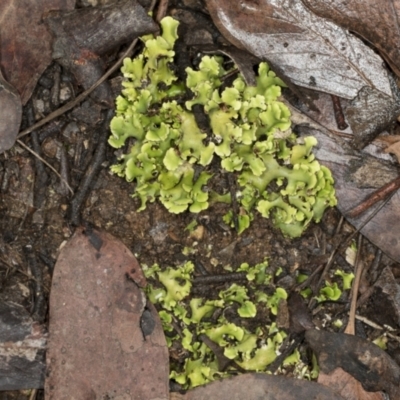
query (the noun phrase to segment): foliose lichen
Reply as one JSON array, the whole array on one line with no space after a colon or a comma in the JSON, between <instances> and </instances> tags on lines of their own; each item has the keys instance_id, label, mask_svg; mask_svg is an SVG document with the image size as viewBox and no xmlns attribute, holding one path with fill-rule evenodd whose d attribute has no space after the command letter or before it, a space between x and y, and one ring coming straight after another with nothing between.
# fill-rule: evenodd
<instances>
[{"instance_id":1,"label":"foliose lichen","mask_svg":"<svg viewBox=\"0 0 400 400\"><path fill-rule=\"evenodd\" d=\"M170 360L170 378L175 380L185 388L192 388L238 372L236 366L249 371L265 371L266 367L274 361L279 353L279 349L287 334L282 330L278 329L274 321L264 316L269 313L276 316L279 302L287 299L287 293L283 288L273 285L273 274L268 269L268 261L264 261L251 267L248 263L241 264L237 271L245 271L248 281L244 286L234 283L225 289L215 293L215 298L206 300L195 296L191 292L194 269L194 265L189 261L177 266L163 269L156 264L150 267L143 265L144 273L151 283L146 288L147 297L157 306L169 348L181 349L187 354L183 363ZM204 337L215 343L227 359L232 361L232 365L222 371L218 362L218 356L206 342ZM294 364L299 357L297 350L284 361L284 365ZM263 318L254 319L260 313L264 314Z\"/></svg>"},{"instance_id":2,"label":"foliose lichen","mask_svg":"<svg viewBox=\"0 0 400 400\"><path fill-rule=\"evenodd\" d=\"M223 201L232 202L230 193L215 193L209 190L211 180L215 174L215 162L210 166L213 160L218 162L221 170L234 174L240 189L235 195L240 208L238 219L238 228L240 233L249 226L256 210L264 217L272 216L274 223L286 236L299 237L310 222L320 220L326 208L336 204L332 174L315 159L311 149L318 143L314 137L297 138L290 129L291 123L289 110L279 99L284 84L264 62L259 65L256 86L248 86L240 73L230 86L225 85L225 78L234 70L235 66L227 68L222 57L203 56L197 71L187 67L187 82L180 82L171 67L174 60L174 44L177 38L178 21L166 16L161 22L162 34L157 37L149 35L143 37L144 51L134 59L125 59L122 71L124 78L122 94L116 99L116 114L111 123L110 145L116 148L129 144L129 152L120 156L119 163L110 168L114 173L136 183L134 196L141 200L140 210L145 209L148 202L158 200L172 213L190 212L197 213L208 208L211 202ZM199 129L191 107L200 103L208 117L212 131L211 136ZM233 224L233 213L229 213L224 217L226 223ZM193 96L188 99L187 94L188 88Z\"/></svg>"}]
</instances>

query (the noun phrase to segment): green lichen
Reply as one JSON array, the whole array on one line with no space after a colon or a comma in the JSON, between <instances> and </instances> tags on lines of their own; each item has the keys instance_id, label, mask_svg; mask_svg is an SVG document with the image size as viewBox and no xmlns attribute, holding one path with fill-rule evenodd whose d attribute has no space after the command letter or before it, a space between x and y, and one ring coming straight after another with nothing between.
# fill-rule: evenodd
<instances>
[{"instance_id":1,"label":"green lichen","mask_svg":"<svg viewBox=\"0 0 400 400\"><path fill-rule=\"evenodd\" d=\"M286 236L299 237L311 220L319 222L325 209L336 204L331 172L315 160L311 150L317 141L312 137L298 138L291 132L290 111L279 99L284 84L264 62L259 65L256 86L248 86L240 74L228 87L223 86L224 76L235 68L226 69L223 57L204 56L197 71L187 67L187 82L180 82L171 68L174 60L174 44L177 38L178 22L167 16L161 22L163 34L155 38L151 35L143 37L144 51L133 60L126 59L122 68L124 78L122 94L116 99L116 115L111 122L110 146L121 148L129 141L129 149L111 169L116 174L136 184L134 196L141 200L140 210L146 209L147 203L158 200L172 213L190 212L197 213L208 208L212 201L231 202L230 193L215 193L208 190L219 170L209 167L212 161L219 163L221 169L236 176L239 189L235 195L240 208L237 218L230 212L225 217L225 221L242 232L248 227L255 216L256 211L264 217L270 217ZM192 109L197 104L201 105L208 117L213 132L209 135L198 127ZM185 98L188 89L192 94L191 98ZM271 183L276 183L273 191Z\"/></svg>"},{"instance_id":2,"label":"green lichen","mask_svg":"<svg viewBox=\"0 0 400 400\"><path fill-rule=\"evenodd\" d=\"M268 272L268 261L264 261L254 266L244 263L234 271L247 271L247 281L246 286L234 283L215 293L214 297L206 300L192 295L192 286L193 272L192 263L188 262L174 267L168 267L161 271L158 265L143 268L146 276L151 282L146 289L148 296L158 308L168 346L177 349L182 348L186 355L184 363L171 362L171 377L185 388L192 388L238 372L230 367L222 371L218 369L218 357L208 345L200 338L205 336L222 350L224 355L242 368L251 371L264 371L276 358L286 333L278 329L275 322L263 322L265 317L259 318L257 323L253 322L259 311L265 314L267 306L272 318L276 315L279 302L285 300L287 296L283 289L272 284L272 274ZM287 360L287 365L294 360L295 356Z\"/></svg>"}]
</instances>

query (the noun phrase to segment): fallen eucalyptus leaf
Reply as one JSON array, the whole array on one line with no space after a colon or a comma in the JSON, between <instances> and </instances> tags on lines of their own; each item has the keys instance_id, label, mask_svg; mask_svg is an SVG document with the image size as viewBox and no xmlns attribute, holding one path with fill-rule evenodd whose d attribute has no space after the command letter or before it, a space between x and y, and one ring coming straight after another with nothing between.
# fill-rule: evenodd
<instances>
[{"instance_id":1,"label":"fallen eucalyptus leaf","mask_svg":"<svg viewBox=\"0 0 400 400\"><path fill-rule=\"evenodd\" d=\"M168 383L169 368L168 351L160 320L154 307L146 302L146 298L141 288L145 285L145 278L136 259L124 245L109 234L89 229L79 229L62 249L55 266L50 297L50 321L49 330L50 336L46 358L48 370L45 383L45 398L57 400L78 399L112 398L117 399L167 399L169 390Z\"/></svg>"},{"instance_id":2,"label":"fallen eucalyptus leaf","mask_svg":"<svg viewBox=\"0 0 400 400\"><path fill-rule=\"evenodd\" d=\"M216 25L229 40L239 48L244 48L261 59L268 60L276 71L281 71L284 76L294 84L311 89L325 92L349 99L355 98L360 90L365 86L373 88L391 97L392 93L387 72L382 64L382 59L361 41L346 30L310 12L303 4L301 0L261 0L256 2L249 0L234 2L227 0L206 0L207 6Z\"/></svg>"},{"instance_id":3,"label":"fallen eucalyptus leaf","mask_svg":"<svg viewBox=\"0 0 400 400\"><path fill-rule=\"evenodd\" d=\"M338 25L352 32L356 33L375 46L382 56L388 63L396 74L400 77L400 27L399 23L400 13L400 3L395 0L381 0L377 2L373 0L337 0L333 1L321 0L301 0L311 11L320 16L331 20Z\"/></svg>"},{"instance_id":4,"label":"fallen eucalyptus leaf","mask_svg":"<svg viewBox=\"0 0 400 400\"><path fill-rule=\"evenodd\" d=\"M318 143L314 150L316 157L320 162L331 170L335 181L335 187L339 210L349 222L359 229L381 203L376 204L361 215L355 218L350 217L350 211L370 195L377 189L395 179L398 175L398 168L394 163L380 159L369 154L365 150L361 151L353 150L345 140L339 141L337 137L333 138L313 129L299 128L300 135L311 135L317 138ZM392 222L400 217L400 194L396 192L383 209L378 212L370 222L361 229L361 233L390 257L400 262L400 225Z\"/></svg>"},{"instance_id":5,"label":"fallen eucalyptus leaf","mask_svg":"<svg viewBox=\"0 0 400 400\"><path fill-rule=\"evenodd\" d=\"M50 10L66 10L74 8L75 0L0 0L0 65L6 80L17 89L20 94L23 106L28 101L37 82L43 72L51 62L51 35L44 25L41 20L44 13Z\"/></svg>"}]
</instances>

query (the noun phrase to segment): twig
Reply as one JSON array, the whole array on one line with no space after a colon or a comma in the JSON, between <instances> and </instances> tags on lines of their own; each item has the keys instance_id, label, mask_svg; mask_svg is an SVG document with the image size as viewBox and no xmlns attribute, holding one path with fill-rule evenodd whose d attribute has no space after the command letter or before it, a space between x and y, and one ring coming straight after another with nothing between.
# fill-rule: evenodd
<instances>
[{"instance_id":1,"label":"twig","mask_svg":"<svg viewBox=\"0 0 400 400\"><path fill-rule=\"evenodd\" d=\"M362 241L363 235L359 234L355 264L355 277L353 281L351 292L351 302L350 307L349 318L347 326L344 332L348 334L355 335L355 319L357 303L357 298L360 282L364 264L361 259L361 255Z\"/></svg>"},{"instance_id":2,"label":"twig","mask_svg":"<svg viewBox=\"0 0 400 400\"><path fill-rule=\"evenodd\" d=\"M336 255L339 250L347 246L354 237L357 234L366 226L391 199L395 192L392 192L373 212L360 226L343 241L337 244L334 249L333 249L322 273L317 287L321 285L325 275L329 269L333 262ZM315 301L311 300L309 307L311 308L315 305Z\"/></svg>"},{"instance_id":3,"label":"twig","mask_svg":"<svg viewBox=\"0 0 400 400\"><path fill-rule=\"evenodd\" d=\"M32 316L34 320L43 323L45 318L46 310L47 310L43 287L43 277L42 268L38 264L33 250L31 246L25 246L24 250L31 273L35 279L34 280L34 293L33 298L34 304L32 312Z\"/></svg>"},{"instance_id":4,"label":"twig","mask_svg":"<svg viewBox=\"0 0 400 400\"><path fill-rule=\"evenodd\" d=\"M193 285L202 285L219 284L228 282L232 282L244 280L246 279L246 273L244 272L232 272L234 273L216 275L198 276L193 278L193 282L192 280Z\"/></svg>"},{"instance_id":5,"label":"twig","mask_svg":"<svg viewBox=\"0 0 400 400\"><path fill-rule=\"evenodd\" d=\"M375 191L371 194L363 201L358 205L349 211L348 216L350 218L355 218L362 214L375 204L381 200L382 200L387 196L400 188L400 176L399 176Z\"/></svg>"},{"instance_id":6,"label":"twig","mask_svg":"<svg viewBox=\"0 0 400 400\"><path fill-rule=\"evenodd\" d=\"M70 207L68 212L71 223L76 226L80 224L80 212L82 205L86 198L91 188L93 181L97 175L105 158L106 147L109 134L109 125L113 114L113 110L107 110L101 127L101 131L99 141L97 145L95 153L91 163L88 167L84 176L74 197L70 203Z\"/></svg>"},{"instance_id":7,"label":"twig","mask_svg":"<svg viewBox=\"0 0 400 400\"><path fill-rule=\"evenodd\" d=\"M167 0L160 0L155 20L157 21L155 22L160 22L164 17L166 14L168 6L169 1Z\"/></svg>"},{"instance_id":8,"label":"twig","mask_svg":"<svg viewBox=\"0 0 400 400\"><path fill-rule=\"evenodd\" d=\"M68 182L65 181L54 167L52 166L45 160L21 141L22 140L17 140L17 143L36 157L52 170L66 186L70 191L73 195L74 193L73 189L69 186Z\"/></svg>"},{"instance_id":9,"label":"twig","mask_svg":"<svg viewBox=\"0 0 400 400\"><path fill-rule=\"evenodd\" d=\"M37 397L37 391L39 390L35 389L32 389L29 399L30 400L35 400Z\"/></svg>"},{"instance_id":10,"label":"twig","mask_svg":"<svg viewBox=\"0 0 400 400\"><path fill-rule=\"evenodd\" d=\"M365 317L358 315L356 315L355 318L356 319L373 328L379 330L384 330L386 331L385 334L392 339L396 340L396 341L400 342L400 337L388 332L388 329L395 330L392 328L387 326L383 327L370 320Z\"/></svg>"},{"instance_id":11,"label":"twig","mask_svg":"<svg viewBox=\"0 0 400 400\"><path fill-rule=\"evenodd\" d=\"M333 103L334 115L338 129L341 130L345 130L348 126L348 125L345 120L345 116L344 115L339 97L335 95L331 95L332 103Z\"/></svg>"}]
</instances>

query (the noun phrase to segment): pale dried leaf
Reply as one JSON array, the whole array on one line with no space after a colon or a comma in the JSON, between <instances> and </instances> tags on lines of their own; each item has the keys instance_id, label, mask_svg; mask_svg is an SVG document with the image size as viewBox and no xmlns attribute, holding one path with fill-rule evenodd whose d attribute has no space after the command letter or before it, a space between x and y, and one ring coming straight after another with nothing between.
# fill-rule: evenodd
<instances>
[{"instance_id":1,"label":"pale dried leaf","mask_svg":"<svg viewBox=\"0 0 400 400\"><path fill-rule=\"evenodd\" d=\"M376 47L381 54L392 68L395 73L400 77L400 28L399 24L400 10L400 2L396 0L382 0L378 1L372 0L337 0L333 1L321 0L303 0L304 4L317 15L331 20L338 25L358 34Z\"/></svg>"},{"instance_id":2,"label":"pale dried leaf","mask_svg":"<svg viewBox=\"0 0 400 400\"><path fill-rule=\"evenodd\" d=\"M214 21L224 35L234 44L249 51L261 59L266 59L292 83L304 87L333 94L348 99L356 97L361 88L367 86L392 97L388 74L383 65L382 59L361 41L346 30L310 12L300 0L261 0L256 2L249 0L234 2L227 0L205 0Z\"/></svg>"},{"instance_id":3,"label":"pale dried leaf","mask_svg":"<svg viewBox=\"0 0 400 400\"><path fill-rule=\"evenodd\" d=\"M397 158L397 159L400 164L400 142L396 142L387 147L384 151L386 153L394 154Z\"/></svg>"},{"instance_id":4,"label":"pale dried leaf","mask_svg":"<svg viewBox=\"0 0 400 400\"><path fill-rule=\"evenodd\" d=\"M376 139L377 141L389 144L392 144L397 142L400 141L400 135L387 135L385 136L380 136Z\"/></svg>"}]
</instances>

